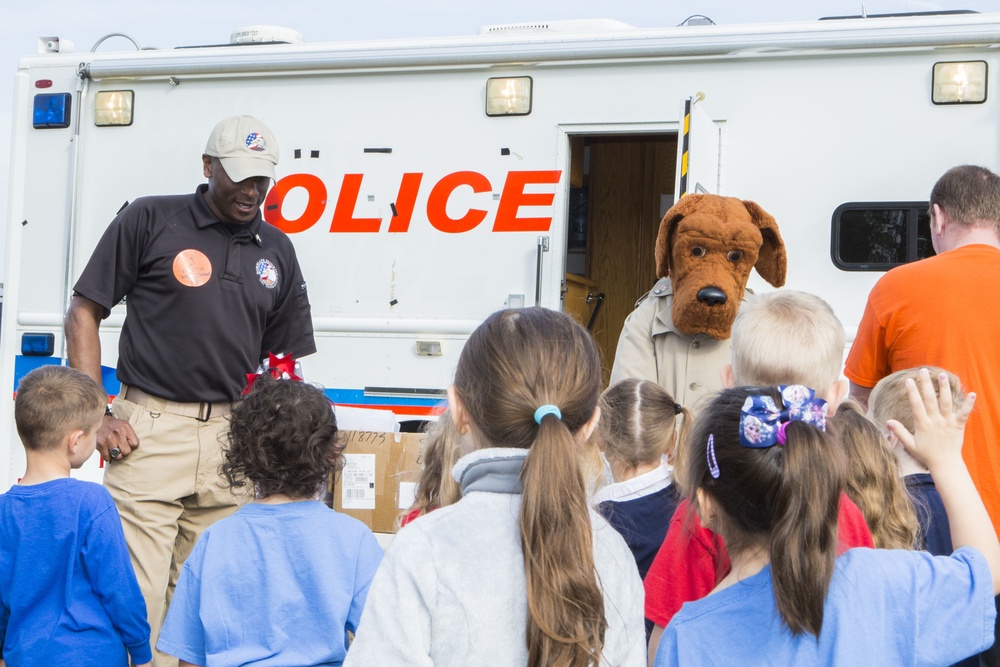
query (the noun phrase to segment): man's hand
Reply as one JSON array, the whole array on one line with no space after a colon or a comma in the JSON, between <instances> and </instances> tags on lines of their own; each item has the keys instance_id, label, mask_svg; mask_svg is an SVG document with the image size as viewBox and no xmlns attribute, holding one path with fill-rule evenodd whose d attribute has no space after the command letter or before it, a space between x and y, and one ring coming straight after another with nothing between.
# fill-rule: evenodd
<instances>
[{"instance_id":1,"label":"man's hand","mask_svg":"<svg viewBox=\"0 0 1000 667\"><path fill-rule=\"evenodd\" d=\"M128 421L117 419L111 416L105 416L97 434L97 448L104 461L121 460L130 455L133 450L139 446L139 439Z\"/></svg>"},{"instance_id":2,"label":"man's hand","mask_svg":"<svg viewBox=\"0 0 1000 667\"><path fill-rule=\"evenodd\" d=\"M65 320L65 327L68 361L70 366L84 372L100 384L102 383L101 352L99 333L99 325L106 313L104 307L80 295L73 295ZM97 434L97 449L105 461L120 460L128 456L139 444L138 438L129 423L110 416L105 416Z\"/></svg>"}]
</instances>

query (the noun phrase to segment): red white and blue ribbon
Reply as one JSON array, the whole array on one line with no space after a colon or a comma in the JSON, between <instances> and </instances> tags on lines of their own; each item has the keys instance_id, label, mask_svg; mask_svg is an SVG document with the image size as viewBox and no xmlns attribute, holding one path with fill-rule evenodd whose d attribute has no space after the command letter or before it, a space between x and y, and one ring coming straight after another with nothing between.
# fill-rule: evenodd
<instances>
[{"instance_id":1,"label":"red white and blue ribbon","mask_svg":"<svg viewBox=\"0 0 1000 667\"><path fill-rule=\"evenodd\" d=\"M302 381L301 364L290 355L277 355L270 353L258 368L258 373L246 373L247 385L241 394L248 394L252 389L255 382L260 376L267 374L276 379L280 379L296 381Z\"/></svg>"}]
</instances>

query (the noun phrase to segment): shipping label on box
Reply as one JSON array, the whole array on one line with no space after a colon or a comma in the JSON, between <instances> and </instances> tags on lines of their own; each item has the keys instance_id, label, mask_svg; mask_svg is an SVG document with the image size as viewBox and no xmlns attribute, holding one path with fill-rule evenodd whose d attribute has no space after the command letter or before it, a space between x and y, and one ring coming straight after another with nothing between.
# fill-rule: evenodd
<instances>
[{"instance_id":1,"label":"shipping label on box","mask_svg":"<svg viewBox=\"0 0 1000 667\"><path fill-rule=\"evenodd\" d=\"M375 510L376 468L376 454L345 453L345 464L341 474L341 506L345 509Z\"/></svg>"},{"instance_id":2,"label":"shipping label on box","mask_svg":"<svg viewBox=\"0 0 1000 667\"><path fill-rule=\"evenodd\" d=\"M411 505L415 488L420 472L419 458L424 434L359 431L341 431L346 445L344 452L345 464L330 486L334 509L361 520L374 531L388 533L394 532L396 519L400 512Z\"/></svg>"}]
</instances>

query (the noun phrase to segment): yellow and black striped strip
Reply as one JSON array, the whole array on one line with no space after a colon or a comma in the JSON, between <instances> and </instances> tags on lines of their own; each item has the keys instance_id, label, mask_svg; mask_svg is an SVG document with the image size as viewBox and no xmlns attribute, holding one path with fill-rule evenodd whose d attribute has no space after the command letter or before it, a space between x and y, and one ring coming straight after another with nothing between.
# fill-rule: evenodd
<instances>
[{"instance_id":1,"label":"yellow and black striped strip","mask_svg":"<svg viewBox=\"0 0 1000 667\"><path fill-rule=\"evenodd\" d=\"M679 190L676 200L678 200L687 194L688 182L689 154L690 116L691 116L692 98L687 98L684 103L684 111L682 143L681 172Z\"/></svg>"}]
</instances>

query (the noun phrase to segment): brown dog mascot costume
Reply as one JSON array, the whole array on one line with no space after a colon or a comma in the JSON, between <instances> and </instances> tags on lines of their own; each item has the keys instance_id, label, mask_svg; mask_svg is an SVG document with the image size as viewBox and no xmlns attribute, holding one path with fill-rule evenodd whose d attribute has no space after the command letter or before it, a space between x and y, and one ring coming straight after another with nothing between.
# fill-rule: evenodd
<instances>
[{"instance_id":1,"label":"brown dog mascot costume","mask_svg":"<svg viewBox=\"0 0 1000 667\"><path fill-rule=\"evenodd\" d=\"M658 283L639 302L626 320L620 337L611 376L611 383L631 377L654 381L664 387L681 404L691 406L701 397L722 387L720 373L723 365L730 362L731 350L730 333L752 269L756 269L767 282L776 287L784 285L787 265L785 249L774 218L753 202L715 195L696 194L685 196L666 213L660 224L655 249Z\"/></svg>"}]
</instances>

